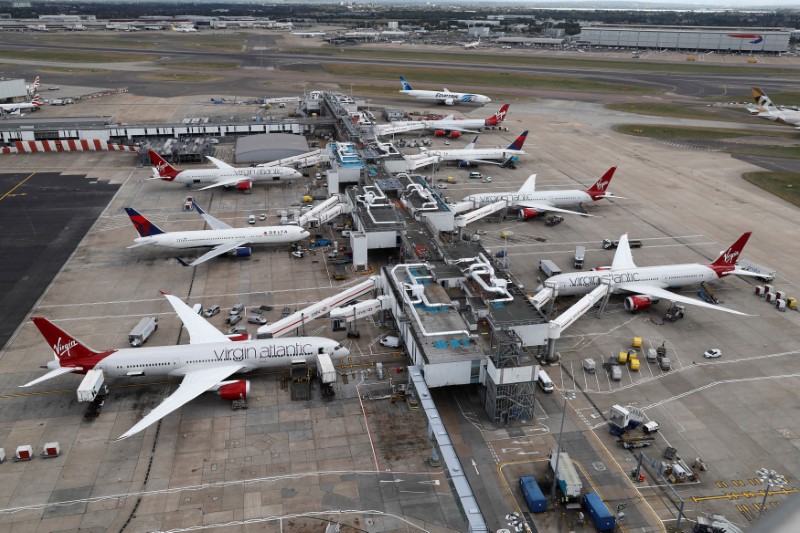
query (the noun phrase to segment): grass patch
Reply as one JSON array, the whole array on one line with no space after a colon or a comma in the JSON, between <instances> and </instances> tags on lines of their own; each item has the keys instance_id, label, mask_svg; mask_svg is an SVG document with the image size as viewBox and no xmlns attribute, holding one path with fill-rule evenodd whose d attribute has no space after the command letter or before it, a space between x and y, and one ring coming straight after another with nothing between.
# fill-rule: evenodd
<instances>
[{"instance_id":1,"label":"grass patch","mask_svg":"<svg viewBox=\"0 0 800 533\"><path fill-rule=\"evenodd\" d=\"M800 206L800 174L796 173L780 172L752 172L743 174L743 179L756 186L796 206Z\"/></svg>"},{"instance_id":2,"label":"grass patch","mask_svg":"<svg viewBox=\"0 0 800 533\"><path fill-rule=\"evenodd\" d=\"M616 131L628 135L680 142L699 141L716 141L754 136L752 132L718 128L684 127L674 127L655 125L639 125L622 125L615 127ZM775 132L759 132L758 136L779 137L794 137L793 132L773 131Z\"/></svg>"},{"instance_id":3,"label":"grass patch","mask_svg":"<svg viewBox=\"0 0 800 533\"><path fill-rule=\"evenodd\" d=\"M613 110L644 115L689 119L703 119L733 122L752 122L748 116L743 115L741 120L705 110L696 106L682 104L654 103L613 103L604 105L605 108Z\"/></svg>"},{"instance_id":4,"label":"grass patch","mask_svg":"<svg viewBox=\"0 0 800 533\"><path fill-rule=\"evenodd\" d=\"M542 89L581 92L622 92L630 94L650 94L657 91L639 86L589 80L571 77L549 76L530 74L484 72L479 70L457 69L413 68L415 69L406 69L413 82L441 87L461 85L506 88ZM380 78L396 80L398 70L395 66L360 65L333 63L323 63L322 68L329 74L351 78L366 78L373 79ZM432 86L420 87L433 90ZM397 87L393 92L399 91L399 81Z\"/></svg>"},{"instance_id":5,"label":"grass patch","mask_svg":"<svg viewBox=\"0 0 800 533\"><path fill-rule=\"evenodd\" d=\"M166 68L173 68L199 70L234 70L239 68L239 63L229 62L171 62L167 63L158 63L159 66Z\"/></svg>"},{"instance_id":6,"label":"grass patch","mask_svg":"<svg viewBox=\"0 0 800 533\"><path fill-rule=\"evenodd\" d=\"M111 52L88 52L72 51L50 50L28 50L24 51L8 50L0 50L0 58L22 59L32 61L49 61L63 63L109 63L143 61L155 60L158 56L150 54Z\"/></svg>"},{"instance_id":7,"label":"grass patch","mask_svg":"<svg viewBox=\"0 0 800 533\"><path fill-rule=\"evenodd\" d=\"M203 50L215 52L243 52L247 41L248 34L244 33L236 33L232 34L201 34L197 35L191 34L181 34L177 37L173 37L169 39L171 45L178 45L182 48L196 50Z\"/></svg>"},{"instance_id":8,"label":"grass patch","mask_svg":"<svg viewBox=\"0 0 800 533\"><path fill-rule=\"evenodd\" d=\"M142 78L152 80L171 82L206 82L219 81L224 79L223 77L204 74L196 74L173 72L158 72L156 73L148 73L141 75Z\"/></svg>"},{"instance_id":9,"label":"grass patch","mask_svg":"<svg viewBox=\"0 0 800 533\"><path fill-rule=\"evenodd\" d=\"M99 68L62 67L50 66L36 66L36 73L47 73L70 74L80 75L95 74L107 74L113 71L110 70Z\"/></svg>"}]
</instances>

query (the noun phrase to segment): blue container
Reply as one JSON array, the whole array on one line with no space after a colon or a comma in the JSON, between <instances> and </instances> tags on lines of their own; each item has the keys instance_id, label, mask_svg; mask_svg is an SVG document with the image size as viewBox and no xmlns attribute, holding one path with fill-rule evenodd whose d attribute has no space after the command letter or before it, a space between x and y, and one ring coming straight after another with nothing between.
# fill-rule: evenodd
<instances>
[{"instance_id":1,"label":"blue container","mask_svg":"<svg viewBox=\"0 0 800 533\"><path fill-rule=\"evenodd\" d=\"M524 498L531 512L536 513L545 512L547 507L547 501L534 477L530 476L524 476L520 478L520 488Z\"/></svg>"},{"instance_id":2,"label":"blue container","mask_svg":"<svg viewBox=\"0 0 800 533\"><path fill-rule=\"evenodd\" d=\"M597 493L588 493L584 495L583 502L594 524L599 532L608 532L615 530L616 521L615 517L601 499Z\"/></svg>"}]
</instances>

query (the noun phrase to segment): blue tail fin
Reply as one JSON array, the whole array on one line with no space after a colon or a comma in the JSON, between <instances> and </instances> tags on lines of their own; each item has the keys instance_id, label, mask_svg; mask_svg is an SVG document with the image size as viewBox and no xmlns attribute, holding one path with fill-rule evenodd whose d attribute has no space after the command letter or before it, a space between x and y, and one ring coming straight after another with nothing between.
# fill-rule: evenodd
<instances>
[{"instance_id":1,"label":"blue tail fin","mask_svg":"<svg viewBox=\"0 0 800 533\"><path fill-rule=\"evenodd\" d=\"M413 90L409 83L407 81L403 76L400 76L400 80L402 85L402 90Z\"/></svg>"},{"instance_id":2,"label":"blue tail fin","mask_svg":"<svg viewBox=\"0 0 800 533\"><path fill-rule=\"evenodd\" d=\"M164 231L150 221L145 217L132 208L124 208L134 226L141 237L151 236L165 233Z\"/></svg>"}]
</instances>

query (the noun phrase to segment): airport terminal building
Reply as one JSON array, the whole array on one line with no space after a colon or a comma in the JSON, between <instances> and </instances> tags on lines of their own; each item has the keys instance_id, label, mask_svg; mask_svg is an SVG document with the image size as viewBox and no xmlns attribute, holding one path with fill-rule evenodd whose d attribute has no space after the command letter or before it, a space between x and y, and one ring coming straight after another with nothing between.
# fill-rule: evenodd
<instances>
[{"instance_id":1,"label":"airport terminal building","mask_svg":"<svg viewBox=\"0 0 800 533\"><path fill-rule=\"evenodd\" d=\"M694 51L740 52L753 53L778 53L788 51L791 30L771 28L724 28L702 27L640 26L609 26L582 27L579 43L588 46Z\"/></svg>"}]
</instances>

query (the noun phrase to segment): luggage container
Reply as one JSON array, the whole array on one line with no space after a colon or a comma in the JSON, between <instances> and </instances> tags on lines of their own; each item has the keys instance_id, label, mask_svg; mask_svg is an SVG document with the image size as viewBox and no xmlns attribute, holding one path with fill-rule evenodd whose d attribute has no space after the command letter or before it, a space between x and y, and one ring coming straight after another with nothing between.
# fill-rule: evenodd
<instances>
[{"instance_id":1,"label":"luggage container","mask_svg":"<svg viewBox=\"0 0 800 533\"><path fill-rule=\"evenodd\" d=\"M757 284L754 291L757 296L764 296L765 294L764 286L758 285Z\"/></svg>"},{"instance_id":2,"label":"luggage container","mask_svg":"<svg viewBox=\"0 0 800 533\"><path fill-rule=\"evenodd\" d=\"M642 338L640 337L633 337L633 341L632 344L633 348L637 349L641 349L642 347Z\"/></svg>"},{"instance_id":3,"label":"luggage container","mask_svg":"<svg viewBox=\"0 0 800 533\"><path fill-rule=\"evenodd\" d=\"M42 456L44 458L52 458L60 456L60 446L58 442L50 442L45 444L43 449Z\"/></svg>"},{"instance_id":4,"label":"luggage container","mask_svg":"<svg viewBox=\"0 0 800 533\"><path fill-rule=\"evenodd\" d=\"M766 284L764 286L764 290L765 294L767 293L774 292L774 288L772 285Z\"/></svg>"},{"instance_id":5,"label":"luggage container","mask_svg":"<svg viewBox=\"0 0 800 533\"><path fill-rule=\"evenodd\" d=\"M783 299L777 299L776 302L776 308L780 311L784 311L785 313L786 307L786 301Z\"/></svg>"},{"instance_id":6,"label":"luggage container","mask_svg":"<svg viewBox=\"0 0 800 533\"><path fill-rule=\"evenodd\" d=\"M22 445L17 447L16 452L14 458L17 461L27 461L33 459L33 450L31 445Z\"/></svg>"},{"instance_id":7,"label":"luggage container","mask_svg":"<svg viewBox=\"0 0 800 533\"><path fill-rule=\"evenodd\" d=\"M776 295L774 292L768 292L766 295L766 299L767 303L773 303L777 300Z\"/></svg>"},{"instance_id":8,"label":"luggage container","mask_svg":"<svg viewBox=\"0 0 800 533\"><path fill-rule=\"evenodd\" d=\"M588 493L584 495L583 502L598 532L604 532L613 531L616 525L616 521L615 517L596 493Z\"/></svg>"},{"instance_id":9,"label":"luggage container","mask_svg":"<svg viewBox=\"0 0 800 533\"><path fill-rule=\"evenodd\" d=\"M785 300L786 296L786 291L781 290L777 290L775 291L776 297L776 299L781 300Z\"/></svg>"},{"instance_id":10,"label":"luggage container","mask_svg":"<svg viewBox=\"0 0 800 533\"><path fill-rule=\"evenodd\" d=\"M627 351L620 351L618 355L618 363L622 365L628 364L627 363L628 359L628 355L629 355Z\"/></svg>"},{"instance_id":11,"label":"luggage container","mask_svg":"<svg viewBox=\"0 0 800 533\"><path fill-rule=\"evenodd\" d=\"M522 476L520 479L520 489L530 511L534 513L545 512L547 509L547 501L534 477L530 476Z\"/></svg>"},{"instance_id":12,"label":"luggage container","mask_svg":"<svg viewBox=\"0 0 800 533\"><path fill-rule=\"evenodd\" d=\"M629 360L629 367L631 371L639 371L640 367L640 363L637 357L631 357Z\"/></svg>"}]
</instances>

